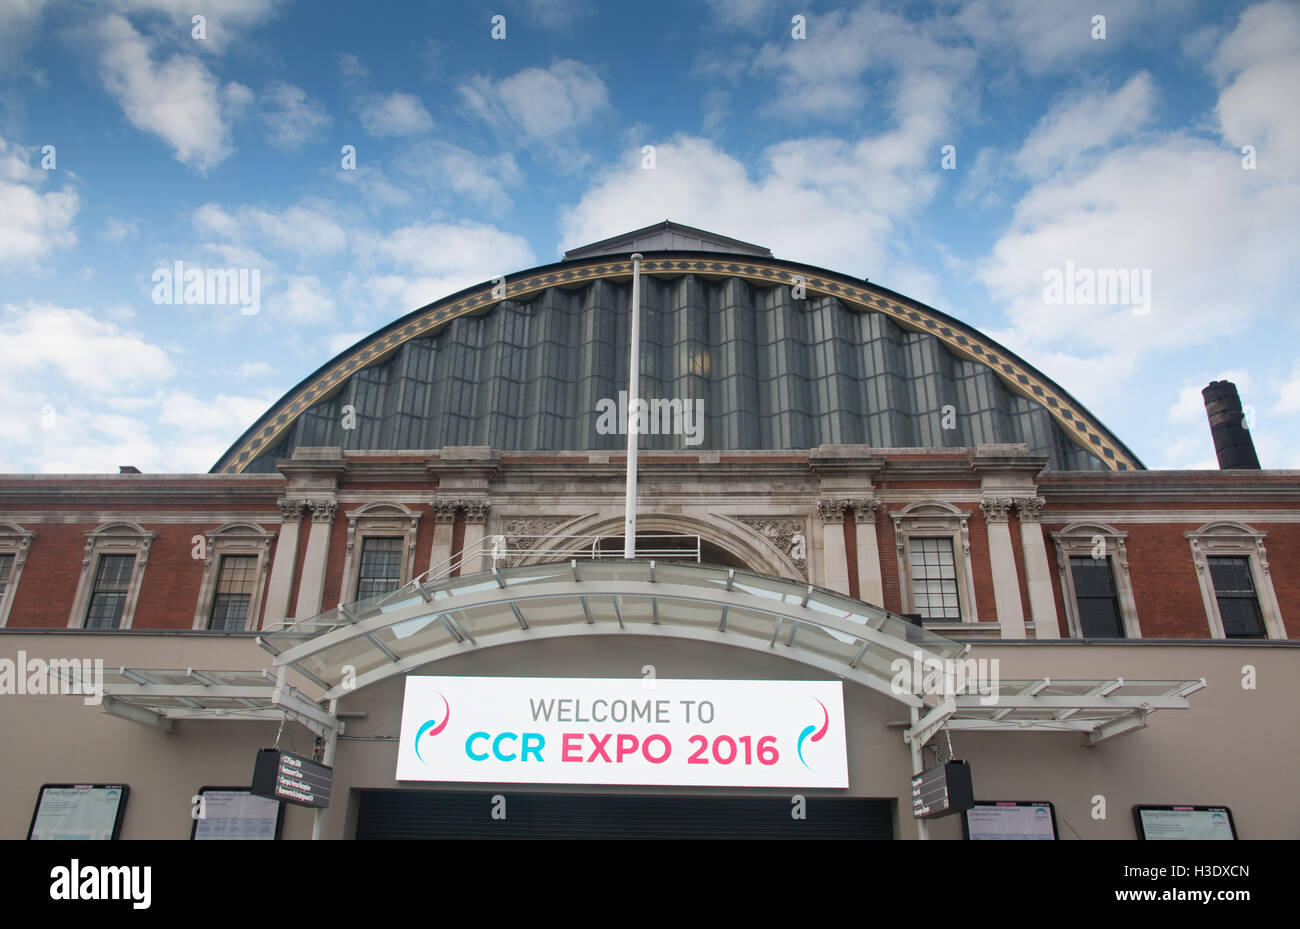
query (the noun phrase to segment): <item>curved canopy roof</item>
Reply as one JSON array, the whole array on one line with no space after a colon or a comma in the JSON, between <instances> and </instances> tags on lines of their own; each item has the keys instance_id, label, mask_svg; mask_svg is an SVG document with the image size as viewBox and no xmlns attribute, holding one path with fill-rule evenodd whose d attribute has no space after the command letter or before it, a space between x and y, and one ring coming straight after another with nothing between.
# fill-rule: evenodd
<instances>
[{"instance_id":1,"label":"curved canopy roof","mask_svg":"<svg viewBox=\"0 0 1300 929\"><path fill-rule=\"evenodd\" d=\"M1111 432L1053 381L986 336L938 311L871 283L826 270L773 258L765 248L667 222L568 252L565 260L507 277L503 289L486 281L409 314L341 353L286 394L220 458L213 472L269 472L297 446L337 446L346 449L431 450L457 445L484 445L503 450L621 449L625 438L600 427L601 400L617 405L627 385L627 348L633 248L642 252L642 397L703 403L704 426L697 443L680 434L643 435L644 448L805 449L825 444L861 444L879 447L965 447L988 443L1025 443L1055 470L1138 470L1144 466ZM793 287L802 281L807 298L797 299Z\"/></svg>"}]
</instances>

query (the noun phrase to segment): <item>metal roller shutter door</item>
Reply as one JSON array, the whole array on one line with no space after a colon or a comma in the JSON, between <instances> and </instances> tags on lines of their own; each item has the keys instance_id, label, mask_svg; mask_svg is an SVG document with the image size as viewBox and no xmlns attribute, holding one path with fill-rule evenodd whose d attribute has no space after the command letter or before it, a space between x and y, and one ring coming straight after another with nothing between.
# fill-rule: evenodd
<instances>
[{"instance_id":1,"label":"metal roller shutter door","mask_svg":"<svg viewBox=\"0 0 1300 929\"><path fill-rule=\"evenodd\" d=\"M638 839L723 838L746 839L893 839L891 799L807 796L804 820L793 820L790 795L774 797L750 797L551 794L482 791L367 790L360 793L357 839L506 838L619 838ZM491 818L494 794L505 796L506 819Z\"/></svg>"}]
</instances>

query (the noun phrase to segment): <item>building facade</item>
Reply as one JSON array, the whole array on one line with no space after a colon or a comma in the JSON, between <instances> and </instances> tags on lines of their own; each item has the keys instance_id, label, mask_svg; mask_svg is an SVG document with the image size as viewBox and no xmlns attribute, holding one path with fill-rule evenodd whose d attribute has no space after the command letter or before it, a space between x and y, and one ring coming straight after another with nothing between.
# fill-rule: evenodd
<instances>
[{"instance_id":1,"label":"building facade","mask_svg":"<svg viewBox=\"0 0 1300 929\"><path fill-rule=\"evenodd\" d=\"M773 258L766 249L668 223L571 251L562 262L468 289L408 315L333 359L271 407L206 475L0 475L0 644L6 656L101 657L113 680L102 708L63 694L8 694L0 702L2 728L31 742L0 808L2 834L20 836L41 783L130 782L124 837L184 837L198 787L247 783L254 754L281 733L334 763L334 797L324 814L290 809L285 836L382 836L449 811L490 830L487 796L622 797L629 817L647 797L682 810L700 798L788 804L791 789L671 785L399 781L395 775L407 675L641 679L773 681L843 681L848 787L807 789L810 823L860 815L862 835L961 837L957 816L919 829L910 812L909 776L953 752L970 761L979 798L1055 802L1062 838L1133 838L1129 807L1141 803L1230 805L1242 837L1300 838L1300 813L1279 814L1263 796L1300 758L1286 739L1300 629L1300 473L1274 470L1152 471L1058 385L971 327L871 283ZM695 565L661 601L639 575L603 592L613 613L578 592L582 565L612 563L622 555L628 418L628 325L633 253L639 253L643 313L636 565ZM553 618L526 590L474 612L435 611L449 637L407 655L375 612L403 590L435 597L479 577L509 591L533 565L573 565L567 616ZM927 653L996 660L1012 698L991 713L888 692L886 667L862 663L868 648L903 656L914 627ZM252 692L204 700L197 677L169 692L157 670L279 673L277 695L295 686L294 708ZM774 613L709 587L720 572L784 585ZM307 658L313 636L344 638L349 624L365 629L352 664ZM820 624L855 660L805 640L816 623L809 601L865 629ZM770 643L726 621L731 608L775 621ZM722 612L708 629L675 608L697 596ZM1273 775L1253 761L1262 745L1283 756ZM496 630L493 609L513 612L510 632ZM420 622L418 606L403 607L402 622Z\"/></svg>"}]
</instances>

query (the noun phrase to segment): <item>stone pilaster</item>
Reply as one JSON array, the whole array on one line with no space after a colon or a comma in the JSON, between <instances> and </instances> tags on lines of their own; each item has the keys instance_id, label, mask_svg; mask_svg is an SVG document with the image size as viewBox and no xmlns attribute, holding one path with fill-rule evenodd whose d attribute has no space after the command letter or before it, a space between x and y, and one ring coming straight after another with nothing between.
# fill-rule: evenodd
<instances>
[{"instance_id":1,"label":"stone pilaster","mask_svg":"<svg viewBox=\"0 0 1300 929\"><path fill-rule=\"evenodd\" d=\"M979 503L986 520L996 609L1002 638L1023 639L1026 635L1022 600L1020 596L1018 573L1010 537L1009 516L1013 502L1011 498L987 497Z\"/></svg>"},{"instance_id":2,"label":"stone pilaster","mask_svg":"<svg viewBox=\"0 0 1300 929\"><path fill-rule=\"evenodd\" d=\"M331 498L315 498L305 502L312 516L295 613L296 618L306 618L318 614L321 610L328 557L330 533L338 502Z\"/></svg>"},{"instance_id":3,"label":"stone pilaster","mask_svg":"<svg viewBox=\"0 0 1300 929\"><path fill-rule=\"evenodd\" d=\"M1041 497L1018 498L1015 502L1020 528L1031 620L1034 625L1034 637L1040 639L1059 639L1059 624L1050 576L1050 567L1040 520L1042 507L1046 501Z\"/></svg>"},{"instance_id":4,"label":"stone pilaster","mask_svg":"<svg viewBox=\"0 0 1300 929\"><path fill-rule=\"evenodd\" d=\"M281 522L268 586L264 625L273 625L290 618L290 598L298 549L303 505L303 501L285 498L280 500Z\"/></svg>"},{"instance_id":5,"label":"stone pilaster","mask_svg":"<svg viewBox=\"0 0 1300 929\"><path fill-rule=\"evenodd\" d=\"M876 516L881 503L873 498L856 501L855 512L857 547L857 565L859 585L859 598L868 603L883 607L883 584L876 525Z\"/></svg>"}]
</instances>

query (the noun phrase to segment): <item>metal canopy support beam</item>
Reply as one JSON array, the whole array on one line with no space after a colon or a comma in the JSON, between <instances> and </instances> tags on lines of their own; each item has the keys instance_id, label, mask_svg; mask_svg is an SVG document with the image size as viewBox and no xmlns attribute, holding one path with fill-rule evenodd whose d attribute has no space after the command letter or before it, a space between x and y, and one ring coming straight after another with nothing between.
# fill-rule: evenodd
<instances>
[{"instance_id":1,"label":"metal canopy support beam","mask_svg":"<svg viewBox=\"0 0 1300 929\"><path fill-rule=\"evenodd\" d=\"M366 632L366 638L388 658L390 662L396 662L400 660L396 654L391 651L378 637L374 632Z\"/></svg>"},{"instance_id":2,"label":"metal canopy support beam","mask_svg":"<svg viewBox=\"0 0 1300 929\"><path fill-rule=\"evenodd\" d=\"M869 649L872 643L868 642L864 642L861 648L855 656L849 663L850 668L855 668L857 664Z\"/></svg>"},{"instance_id":3,"label":"metal canopy support beam","mask_svg":"<svg viewBox=\"0 0 1300 929\"><path fill-rule=\"evenodd\" d=\"M912 726L904 732L904 740L910 744L914 743L918 746L924 746L933 735L949 721L956 711L957 707L956 702L953 697L949 697L941 703L934 707L923 717L913 722Z\"/></svg>"},{"instance_id":4,"label":"metal canopy support beam","mask_svg":"<svg viewBox=\"0 0 1300 929\"><path fill-rule=\"evenodd\" d=\"M1050 685L1050 678L1043 678L1034 683L1031 687L1024 691L1020 696L1034 696ZM1011 706L995 714L994 719L1001 719L1013 711ZM1071 712L1078 710L1072 710Z\"/></svg>"},{"instance_id":5,"label":"metal canopy support beam","mask_svg":"<svg viewBox=\"0 0 1300 929\"><path fill-rule=\"evenodd\" d=\"M1094 745L1111 738L1136 731L1147 727L1147 721L1148 711L1140 711L1132 715L1121 717L1102 723L1094 728L1089 735L1087 745Z\"/></svg>"},{"instance_id":6,"label":"metal canopy support beam","mask_svg":"<svg viewBox=\"0 0 1300 929\"><path fill-rule=\"evenodd\" d=\"M102 711L126 720L156 728L169 733L173 733L173 722L160 714L145 708L137 706L118 700L106 695L102 700Z\"/></svg>"},{"instance_id":7,"label":"metal canopy support beam","mask_svg":"<svg viewBox=\"0 0 1300 929\"><path fill-rule=\"evenodd\" d=\"M1106 696L1124 685L1124 679L1121 677L1114 680L1103 683L1089 692L1088 696ZM1064 711L1056 715L1054 719L1061 720L1067 719L1079 711L1078 706Z\"/></svg>"}]
</instances>

